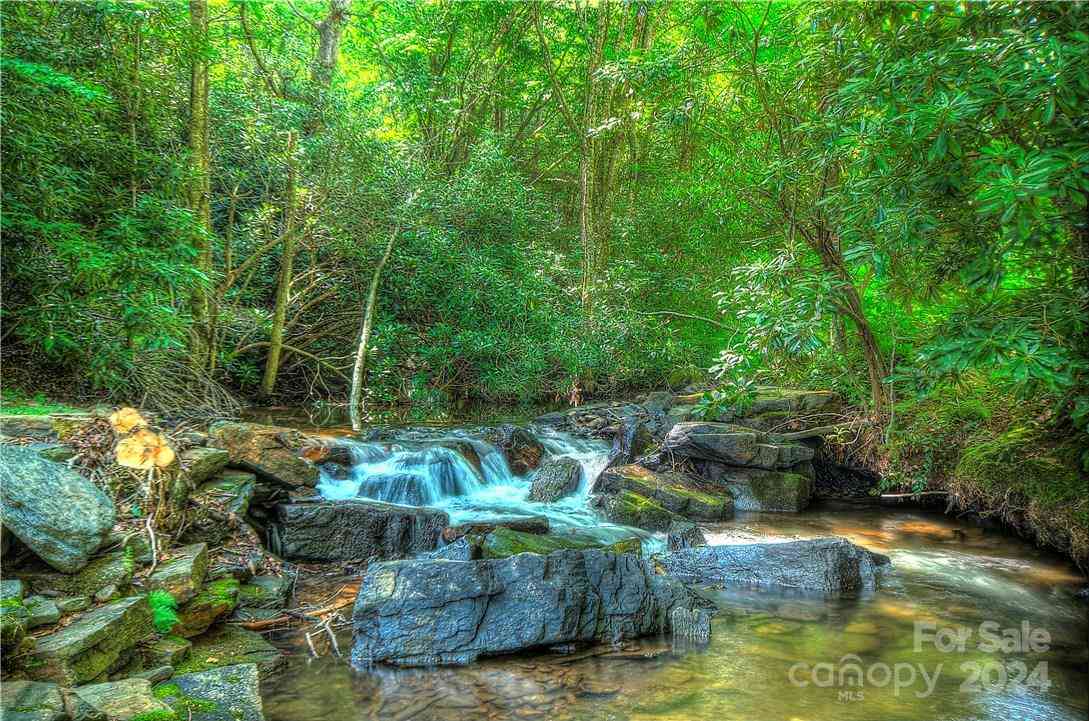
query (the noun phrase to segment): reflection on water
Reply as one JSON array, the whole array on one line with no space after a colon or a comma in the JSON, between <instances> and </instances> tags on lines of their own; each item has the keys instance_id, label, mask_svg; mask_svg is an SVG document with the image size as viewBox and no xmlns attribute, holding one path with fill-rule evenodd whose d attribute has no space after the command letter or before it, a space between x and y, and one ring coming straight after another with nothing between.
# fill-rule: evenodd
<instances>
[{"instance_id":1,"label":"reflection on water","mask_svg":"<svg viewBox=\"0 0 1089 721\"><path fill-rule=\"evenodd\" d=\"M891 556L895 570L875 595L863 600L829 601L764 591L719 591L711 594L722 610L713 623L712 642L705 649L676 654L663 639L650 639L616 648L594 648L570 655L538 654L487 660L465 669L352 670L346 661L295 656L289 670L273 682L266 699L266 716L273 721L513 719L630 720L782 720L843 721L966 719L1085 719L1089 701L1086 606L1073 595L1084 582L1063 560L1039 551L1020 540L943 517L882 510L777 515L751 514L711 528L709 542L718 543L839 535ZM980 647L984 622L994 622L994 629L1045 629L1050 635L1046 650L992 651ZM959 626L972 631L962 649L943 651L928 633ZM916 623L930 623L916 648Z\"/></svg>"}]
</instances>

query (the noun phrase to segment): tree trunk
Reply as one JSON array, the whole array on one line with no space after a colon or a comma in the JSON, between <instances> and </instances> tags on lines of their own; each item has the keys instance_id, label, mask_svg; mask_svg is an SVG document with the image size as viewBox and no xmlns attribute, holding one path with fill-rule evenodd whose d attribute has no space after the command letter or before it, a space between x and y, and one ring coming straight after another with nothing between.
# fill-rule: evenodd
<instances>
[{"instance_id":1,"label":"tree trunk","mask_svg":"<svg viewBox=\"0 0 1089 721\"><path fill-rule=\"evenodd\" d=\"M401 229L401 223L397 222L389 237L383 254L373 272L368 292L354 361L349 402L349 413L353 430L358 431L362 430L362 396L365 383L366 360L370 335L377 303L377 295L382 273L391 256L395 241ZM405 209L410 207L416 196L414 192L405 203Z\"/></svg>"},{"instance_id":2,"label":"tree trunk","mask_svg":"<svg viewBox=\"0 0 1089 721\"><path fill-rule=\"evenodd\" d=\"M338 62L340 40L347 21L350 0L330 0L328 16L316 25L319 37L318 48L311 71L311 80L323 90L329 87Z\"/></svg>"},{"instance_id":3,"label":"tree trunk","mask_svg":"<svg viewBox=\"0 0 1089 721\"><path fill-rule=\"evenodd\" d=\"M208 101L209 88L206 49L208 33L207 0L190 0L190 19L192 38L188 140L190 155L191 180L188 190L188 204L205 232L197 242L195 266L209 279L212 271L209 132ZM199 283L192 292L190 302L193 324L191 334L191 358L194 368L202 370L208 367L209 341L208 337L209 297L207 286Z\"/></svg>"},{"instance_id":4,"label":"tree trunk","mask_svg":"<svg viewBox=\"0 0 1089 721\"><path fill-rule=\"evenodd\" d=\"M297 245L294 228L295 216L295 140L294 133L289 133L287 148L289 168L284 210L283 248L276 294L268 355L266 361L261 390L262 397L270 397L274 389L283 347L283 337L293 275L293 263Z\"/></svg>"}]
</instances>

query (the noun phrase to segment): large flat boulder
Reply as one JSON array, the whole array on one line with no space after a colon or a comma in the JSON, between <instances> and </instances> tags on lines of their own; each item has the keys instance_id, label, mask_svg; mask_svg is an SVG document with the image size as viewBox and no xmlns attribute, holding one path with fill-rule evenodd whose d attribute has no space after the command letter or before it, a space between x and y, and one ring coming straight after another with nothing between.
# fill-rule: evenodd
<instances>
[{"instance_id":1,"label":"large flat boulder","mask_svg":"<svg viewBox=\"0 0 1089 721\"><path fill-rule=\"evenodd\" d=\"M3 526L52 567L62 572L73 573L86 565L91 556L102 544L117 518L113 501L89 480L64 465L46 460L33 451L0 443L0 516Z\"/></svg>"},{"instance_id":2,"label":"large flat boulder","mask_svg":"<svg viewBox=\"0 0 1089 721\"><path fill-rule=\"evenodd\" d=\"M550 503L556 501L575 492L579 488L582 478L582 467L576 460L569 458L556 458L544 462L533 474L531 489L528 497L528 501Z\"/></svg>"},{"instance_id":3,"label":"large flat boulder","mask_svg":"<svg viewBox=\"0 0 1089 721\"><path fill-rule=\"evenodd\" d=\"M672 611L677 608L694 609L705 604L682 584L654 573L650 563L631 555L618 555L598 550L568 550L547 555L521 554L506 559L473 561L419 560L377 563L369 567L360 589L353 615L354 638L353 661L358 664L383 663L407 666L469 664L478 658L563 643L604 641L609 642L668 631Z\"/></svg>"},{"instance_id":4,"label":"large flat boulder","mask_svg":"<svg viewBox=\"0 0 1089 721\"><path fill-rule=\"evenodd\" d=\"M656 501L633 491L623 489L615 493L600 496L597 502L606 518L613 523L654 531L666 531L673 522L684 519L666 509Z\"/></svg>"},{"instance_id":5,"label":"large flat boulder","mask_svg":"<svg viewBox=\"0 0 1089 721\"><path fill-rule=\"evenodd\" d=\"M610 493L626 490L655 501L665 510L682 517L696 520L715 521L728 520L734 516L734 501L726 492L716 494L703 491L694 487L692 479L680 473L664 471L652 471L636 463L607 469L600 475L595 486L595 492Z\"/></svg>"},{"instance_id":6,"label":"large flat boulder","mask_svg":"<svg viewBox=\"0 0 1089 721\"><path fill-rule=\"evenodd\" d=\"M813 495L813 481L804 475L779 471L775 471L751 478L743 482L729 483L724 484L734 499L734 505L738 510L769 512L799 512L808 507Z\"/></svg>"},{"instance_id":7,"label":"large flat boulder","mask_svg":"<svg viewBox=\"0 0 1089 721\"><path fill-rule=\"evenodd\" d=\"M810 460L814 457L813 449L800 443L789 442L773 443L765 433L733 424L702 422L683 422L675 424L666 436L662 446L661 455L707 460L732 465L771 469L785 469Z\"/></svg>"},{"instance_id":8,"label":"large flat boulder","mask_svg":"<svg viewBox=\"0 0 1089 721\"><path fill-rule=\"evenodd\" d=\"M665 573L685 583L704 585L745 586L761 586L804 590L831 597L858 595L876 588L879 572L890 563L888 558L855 545L842 538L828 537L809 540L775 543L691 547L656 557L658 567Z\"/></svg>"},{"instance_id":9,"label":"large flat boulder","mask_svg":"<svg viewBox=\"0 0 1089 721\"><path fill-rule=\"evenodd\" d=\"M238 664L200 672L178 675L155 688L155 694L173 708L180 718L190 721L264 721L261 697L259 691L259 671L255 664Z\"/></svg>"},{"instance_id":10,"label":"large flat boulder","mask_svg":"<svg viewBox=\"0 0 1089 721\"><path fill-rule=\"evenodd\" d=\"M287 560L309 562L331 562L372 559L385 560L409 557L436 548L441 533L450 520L446 513L433 509L400 506L374 501L337 501L329 502L281 504L276 507L275 519L269 528L269 549Z\"/></svg>"},{"instance_id":11,"label":"large flat boulder","mask_svg":"<svg viewBox=\"0 0 1089 721\"><path fill-rule=\"evenodd\" d=\"M250 471L262 478L290 487L315 487L319 478L318 468L309 460L300 456L309 443L304 434L294 429L248 423L222 421L212 425L209 430L210 444L227 450L230 464Z\"/></svg>"},{"instance_id":12,"label":"large flat boulder","mask_svg":"<svg viewBox=\"0 0 1089 721\"><path fill-rule=\"evenodd\" d=\"M25 664L29 676L36 680L51 681L69 686L85 683L96 679L105 672L119 667L125 655L142 639L152 633L151 613L145 596L121 599L86 613L70 625L51 634L38 639Z\"/></svg>"},{"instance_id":13,"label":"large flat boulder","mask_svg":"<svg viewBox=\"0 0 1089 721\"><path fill-rule=\"evenodd\" d=\"M550 531L550 522L546 516L514 516L501 518L475 520L461 525L448 527L442 531L443 542L450 543L466 535L485 535L499 528L504 528L525 533L546 534Z\"/></svg>"},{"instance_id":14,"label":"large flat boulder","mask_svg":"<svg viewBox=\"0 0 1089 721\"><path fill-rule=\"evenodd\" d=\"M73 708L75 718L102 721L147 721L169 719L173 713L170 707L160 700L152 693L151 684L148 680L141 678L129 678L118 681L80 686L72 691L70 704Z\"/></svg>"},{"instance_id":15,"label":"large flat boulder","mask_svg":"<svg viewBox=\"0 0 1089 721\"><path fill-rule=\"evenodd\" d=\"M192 644L184 660L176 665L175 669L178 674L198 673L212 669L243 664L255 664L262 679L281 670L286 662L285 656L258 633L230 624L222 624L193 639Z\"/></svg>"}]
</instances>

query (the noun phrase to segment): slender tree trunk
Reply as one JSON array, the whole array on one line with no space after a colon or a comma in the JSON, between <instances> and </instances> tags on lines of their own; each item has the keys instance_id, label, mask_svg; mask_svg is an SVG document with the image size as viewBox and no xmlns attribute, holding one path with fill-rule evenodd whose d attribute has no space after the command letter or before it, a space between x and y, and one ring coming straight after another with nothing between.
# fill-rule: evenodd
<instances>
[{"instance_id":1,"label":"slender tree trunk","mask_svg":"<svg viewBox=\"0 0 1089 721\"><path fill-rule=\"evenodd\" d=\"M357 431L362 430L363 391L365 386L366 363L370 336L377 304L377 296L382 273L391 256L396 239L401 229L401 223L397 222L389 237L383 254L373 272L368 292L354 361L349 402L349 413L353 430ZM413 203L418 193L414 192L406 201L403 210L407 210Z\"/></svg>"},{"instance_id":2,"label":"slender tree trunk","mask_svg":"<svg viewBox=\"0 0 1089 721\"><path fill-rule=\"evenodd\" d=\"M323 89L328 88L330 84L338 62L340 41L347 21L350 4L350 0L330 0L328 14L317 26L319 38L318 48L311 71L311 80Z\"/></svg>"},{"instance_id":3,"label":"slender tree trunk","mask_svg":"<svg viewBox=\"0 0 1089 721\"><path fill-rule=\"evenodd\" d=\"M207 277L212 277L212 232L210 198L210 165L208 99L209 88L206 49L208 38L207 0L190 0L190 18L192 38L188 140L190 155L191 180L188 190L189 206L205 231L198 241L195 266ZM191 357L194 368L202 370L208 367L209 341L208 337L209 299L208 288L203 284L198 284L191 293L190 304L193 323L191 338Z\"/></svg>"},{"instance_id":4,"label":"slender tree trunk","mask_svg":"<svg viewBox=\"0 0 1089 721\"><path fill-rule=\"evenodd\" d=\"M283 338L293 275L293 265L297 244L294 226L295 220L296 171L295 160L295 135L291 132L288 136L287 148L289 168L284 210L283 248L274 307L269 349L264 371L261 389L262 396L267 397L271 396L274 389L283 347Z\"/></svg>"}]
</instances>

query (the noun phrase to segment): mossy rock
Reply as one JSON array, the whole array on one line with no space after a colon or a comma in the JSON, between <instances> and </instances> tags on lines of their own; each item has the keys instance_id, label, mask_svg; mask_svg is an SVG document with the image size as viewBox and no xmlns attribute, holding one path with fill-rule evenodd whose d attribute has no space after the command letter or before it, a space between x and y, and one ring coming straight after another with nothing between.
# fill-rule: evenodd
<instances>
[{"instance_id":1,"label":"mossy rock","mask_svg":"<svg viewBox=\"0 0 1089 721\"><path fill-rule=\"evenodd\" d=\"M249 582L241 586L239 592L239 606L247 608L277 609L286 606L290 599L291 583L287 578L276 576L253 576Z\"/></svg>"},{"instance_id":2,"label":"mossy rock","mask_svg":"<svg viewBox=\"0 0 1089 721\"><path fill-rule=\"evenodd\" d=\"M77 719L93 719L100 718L106 721L173 721L178 717L173 709L153 694L150 681L140 678L129 678L117 681L80 686L72 691L71 702Z\"/></svg>"},{"instance_id":3,"label":"mossy rock","mask_svg":"<svg viewBox=\"0 0 1089 721\"><path fill-rule=\"evenodd\" d=\"M560 550L579 550L602 547L601 541L585 534L535 534L499 527L486 536L482 548L482 556L487 559L504 558L522 553L532 553L544 555Z\"/></svg>"},{"instance_id":4,"label":"mossy rock","mask_svg":"<svg viewBox=\"0 0 1089 721\"><path fill-rule=\"evenodd\" d=\"M135 553L130 549L108 553L93 559L79 571L73 574L65 574L49 570L38 570L22 572L20 576L35 591L56 591L67 595L84 596L93 596L102 589L111 586L122 592L130 586L135 568Z\"/></svg>"},{"instance_id":5,"label":"mossy rock","mask_svg":"<svg viewBox=\"0 0 1089 721\"><path fill-rule=\"evenodd\" d=\"M769 472L753 476L743 483L729 483L725 484L734 499L735 509L747 511L782 512L800 512L808 506L813 494L813 481L809 478L799 474L783 472Z\"/></svg>"},{"instance_id":6,"label":"mossy rock","mask_svg":"<svg viewBox=\"0 0 1089 721\"><path fill-rule=\"evenodd\" d=\"M627 554L635 555L641 557L642 555L642 543L640 538L636 537L630 537L611 544L605 547L605 550L618 555Z\"/></svg>"},{"instance_id":7,"label":"mossy rock","mask_svg":"<svg viewBox=\"0 0 1089 721\"><path fill-rule=\"evenodd\" d=\"M644 496L626 489L607 496L601 504L607 519L615 523L655 531L666 531L672 522L684 519L668 510L657 502Z\"/></svg>"},{"instance_id":8,"label":"mossy rock","mask_svg":"<svg viewBox=\"0 0 1089 721\"><path fill-rule=\"evenodd\" d=\"M734 514L733 499L727 494L713 494L694 488L692 479L680 473L651 471L637 464L633 464L604 470L597 486L610 491L625 489L656 502L664 509L679 516L696 520L713 521L729 520Z\"/></svg>"},{"instance_id":9,"label":"mossy rock","mask_svg":"<svg viewBox=\"0 0 1089 721\"><path fill-rule=\"evenodd\" d=\"M237 664L203 671L177 675L168 682L157 686L154 690L156 697L167 703L186 721L264 721L261 698L259 693L260 673L255 664Z\"/></svg>"},{"instance_id":10,"label":"mossy rock","mask_svg":"<svg viewBox=\"0 0 1089 721\"><path fill-rule=\"evenodd\" d=\"M140 649L143 662L146 667L153 668L164 666L177 667L187 658L193 645L189 639L175 635L170 635L144 645Z\"/></svg>"},{"instance_id":11,"label":"mossy rock","mask_svg":"<svg viewBox=\"0 0 1089 721\"><path fill-rule=\"evenodd\" d=\"M4 721L56 721L69 718L59 688L57 684L19 680L5 680L0 695L0 718Z\"/></svg>"},{"instance_id":12,"label":"mossy rock","mask_svg":"<svg viewBox=\"0 0 1089 721\"><path fill-rule=\"evenodd\" d=\"M37 640L25 663L28 674L32 679L52 681L65 685L75 685L95 680L107 672L117 668L127 658L127 654L139 641L153 633L150 608L145 596L122 599L84 614L73 623Z\"/></svg>"},{"instance_id":13,"label":"mossy rock","mask_svg":"<svg viewBox=\"0 0 1089 721\"><path fill-rule=\"evenodd\" d=\"M170 632L184 638L190 638L205 632L216 620L230 613L238 605L240 585L236 579L229 577L210 582L192 599L178 610L179 621Z\"/></svg>"},{"instance_id":14,"label":"mossy rock","mask_svg":"<svg viewBox=\"0 0 1089 721\"><path fill-rule=\"evenodd\" d=\"M208 566L207 544L197 543L177 549L173 558L160 565L148 579L148 590L166 590L181 604L185 603L196 596L202 587Z\"/></svg>"},{"instance_id":15,"label":"mossy rock","mask_svg":"<svg viewBox=\"0 0 1089 721\"><path fill-rule=\"evenodd\" d=\"M193 644L188 657L174 668L177 674L193 673L230 665L253 663L257 665L262 677L273 674L283 666L285 659L279 651L265 640L260 634L230 624L212 628L206 633L193 639Z\"/></svg>"}]
</instances>

